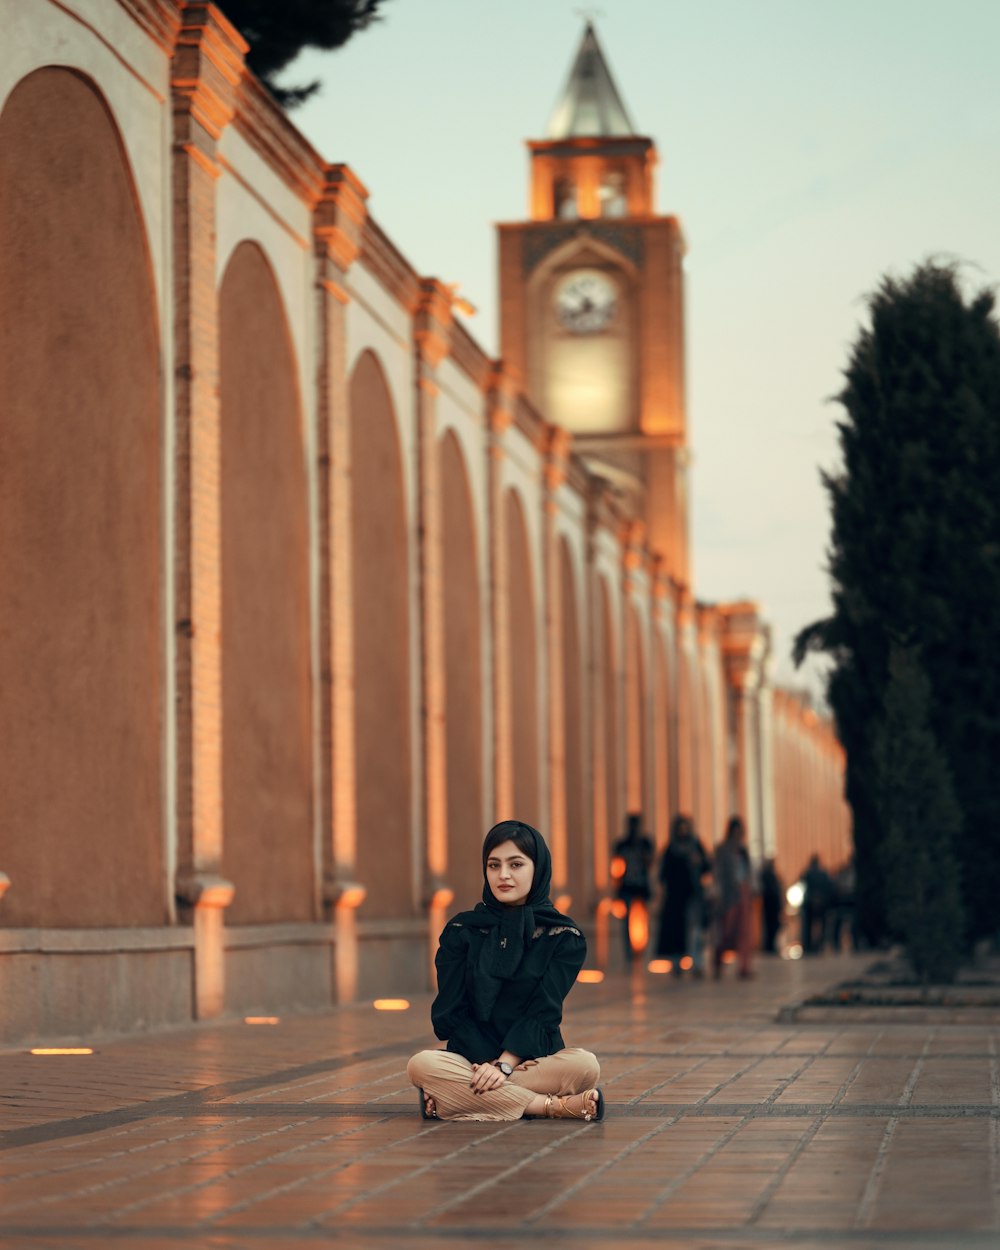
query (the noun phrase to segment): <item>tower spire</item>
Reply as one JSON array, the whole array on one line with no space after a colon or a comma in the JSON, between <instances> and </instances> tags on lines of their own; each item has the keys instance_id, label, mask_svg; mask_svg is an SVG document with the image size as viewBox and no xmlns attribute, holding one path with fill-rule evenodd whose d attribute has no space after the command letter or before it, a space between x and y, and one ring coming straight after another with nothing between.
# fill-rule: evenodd
<instances>
[{"instance_id":1,"label":"tower spire","mask_svg":"<svg viewBox=\"0 0 1000 1250\"><path fill-rule=\"evenodd\" d=\"M581 43L564 88L549 121L546 137L551 140L585 137L626 137L635 135L636 131L612 76L597 37L593 22L588 18Z\"/></svg>"}]
</instances>

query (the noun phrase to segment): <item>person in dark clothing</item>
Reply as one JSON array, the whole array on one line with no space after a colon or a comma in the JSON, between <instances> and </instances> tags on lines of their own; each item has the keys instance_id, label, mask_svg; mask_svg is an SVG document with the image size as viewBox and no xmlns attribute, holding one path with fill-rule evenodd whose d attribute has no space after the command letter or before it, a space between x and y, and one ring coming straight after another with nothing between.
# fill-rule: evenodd
<instances>
[{"instance_id":1,"label":"person in dark clothing","mask_svg":"<svg viewBox=\"0 0 1000 1250\"><path fill-rule=\"evenodd\" d=\"M483 845L483 899L475 908L452 917L441 934L436 960L438 992L430 1011L435 1034L448 1043L445 1050L425 1050L411 1057L406 1072L419 1091L424 1118L471 1120L515 1120L525 1115L600 1121L604 1114L603 1094L597 1086L600 1068L593 1053L565 1046L561 1031L563 1002L584 962L587 941L573 919L555 910L550 900L551 856L540 833L524 822L509 820L492 827Z\"/></svg>"},{"instance_id":2,"label":"person in dark clothing","mask_svg":"<svg viewBox=\"0 0 1000 1250\"><path fill-rule=\"evenodd\" d=\"M738 974L741 979L752 978L751 958L752 886L749 854L745 845L746 829L741 817L734 815L728 821L724 838L717 848L715 855L715 882L718 895L720 921L716 944L713 969L716 979L720 978L724 952L734 950L738 958Z\"/></svg>"},{"instance_id":3,"label":"person in dark clothing","mask_svg":"<svg viewBox=\"0 0 1000 1250\"><path fill-rule=\"evenodd\" d=\"M659 879L664 889L657 948L658 957L672 960L675 973L681 974L680 960L689 955L694 976L704 976L702 938L705 922L705 900L703 880L710 868L710 860L697 836L692 819L679 813L672 822L669 842L660 860Z\"/></svg>"},{"instance_id":4,"label":"person in dark clothing","mask_svg":"<svg viewBox=\"0 0 1000 1250\"><path fill-rule=\"evenodd\" d=\"M783 884L776 870L774 858L772 858L765 860L762 868L760 882L763 925L763 952L770 954L777 953L776 939L782 924L784 895Z\"/></svg>"},{"instance_id":5,"label":"person in dark clothing","mask_svg":"<svg viewBox=\"0 0 1000 1250\"><path fill-rule=\"evenodd\" d=\"M832 880L833 897L831 922L829 927L831 946L835 952L840 952L842 945L842 934L846 931L850 944L850 949L856 951L860 949L860 936L857 922L855 861L853 854L835 873Z\"/></svg>"},{"instance_id":6,"label":"person in dark clothing","mask_svg":"<svg viewBox=\"0 0 1000 1250\"><path fill-rule=\"evenodd\" d=\"M811 955L821 953L825 944L827 917L833 891L830 876L823 867L817 854L813 854L802 877L804 895L801 910L801 942L804 955Z\"/></svg>"},{"instance_id":7,"label":"person in dark clothing","mask_svg":"<svg viewBox=\"0 0 1000 1250\"><path fill-rule=\"evenodd\" d=\"M626 961L631 961L638 951L635 929L639 928L632 923L634 910L641 908L644 912L651 896L650 875L654 854L653 841L641 832L641 813L629 813L626 819L626 833L614 846L611 864L611 876L617 883L617 898L626 904L623 925Z\"/></svg>"}]
</instances>

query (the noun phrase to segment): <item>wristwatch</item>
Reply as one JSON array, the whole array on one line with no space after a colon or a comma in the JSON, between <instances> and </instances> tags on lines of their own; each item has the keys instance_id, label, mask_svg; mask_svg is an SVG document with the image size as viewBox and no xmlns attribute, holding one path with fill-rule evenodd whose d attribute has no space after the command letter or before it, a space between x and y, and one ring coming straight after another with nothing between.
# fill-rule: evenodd
<instances>
[{"instance_id":1,"label":"wristwatch","mask_svg":"<svg viewBox=\"0 0 1000 1250\"><path fill-rule=\"evenodd\" d=\"M501 1060L495 1061L495 1066L503 1073L505 1077L509 1077L513 1074L513 1069L511 1065L505 1061Z\"/></svg>"}]
</instances>

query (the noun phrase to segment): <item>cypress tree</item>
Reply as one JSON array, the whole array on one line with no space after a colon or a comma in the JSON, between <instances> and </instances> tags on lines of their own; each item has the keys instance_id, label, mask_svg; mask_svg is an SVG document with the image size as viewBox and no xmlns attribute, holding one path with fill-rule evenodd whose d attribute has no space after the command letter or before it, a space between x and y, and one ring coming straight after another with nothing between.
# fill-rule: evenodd
<instances>
[{"instance_id":1,"label":"cypress tree","mask_svg":"<svg viewBox=\"0 0 1000 1250\"><path fill-rule=\"evenodd\" d=\"M838 426L843 465L822 477L832 503L831 567L834 614L802 631L794 648L799 661L809 649L827 651L835 660L828 693L847 755L847 797L853 812L861 922L871 939L884 935L886 901L880 853L885 831L879 803L879 771L874 752L875 728L882 720L889 680L889 656L894 645L918 649L929 685L928 725L951 777L964 831L958 849L970 938L997 932L996 899L1000 894L1000 652L996 640L1000 611L1000 340L992 291L978 291L965 299L956 266L926 263L905 279L886 277L869 300L870 325L861 330L852 348L839 401L845 412Z\"/></svg>"},{"instance_id":2,"label":"cypress tree","mask_svg":"<svg viewBox=\"0 0 1000 1250\"><path fill-rule=\"evenodd\" d=\"M345 44L353 34L379 19L377 11L383 0L281 0L222 0L221 6L229 19L240 31L250 46L246 62L283 106L292 107L303 102L319 89L319 81L288 88L278 87L273 79L307 46L330 51Z\"/></svg>"},{"instance_id":3,"label":"cypress tree","mask_svg":"<svg viewBox=\"0 0 1000 1250\"><path fill-rule=\"evenodd\" d=\"M930 728L928 714L930 686L914 651L896 645L890 654L884 718L875 739L873 756L878 778L878 809L884 835L880 855L885 890L887 922L893 935L902 941L917 977L922 981L952 981L962 959L964 923L955 850L962 820L954 795L950 774Z\"/></svg>"}]
</instances>

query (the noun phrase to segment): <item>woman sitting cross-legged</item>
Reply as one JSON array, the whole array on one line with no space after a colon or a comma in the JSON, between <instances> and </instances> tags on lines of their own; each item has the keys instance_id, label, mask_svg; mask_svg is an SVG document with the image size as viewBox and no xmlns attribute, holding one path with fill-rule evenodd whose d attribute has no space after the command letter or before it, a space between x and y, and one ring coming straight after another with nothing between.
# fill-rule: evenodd
<instances>
[{"instance_id":1,"label":"woman sitting cross-legged","mask_svg":"<svg viewBox=\"0 0 1000 1250\"><path fill-rule=\"evenodd\" d=\"M443 930L436 958L438 993L431 1010L435 1034L447 1043L447 1049L419 1051L407 1064L408 1077L419 1090L424 1118L467 1120L515 1120L523 1116L599 1120L604 1116L604 1098L597 1086L600 1068L593 1053L565 1046L560 1030L563 1003L584 961L587 941L572 919L555 910L550 900L551 856L541 834L521 821L503 821L488 832L483 847L484 886L481 904L452 918Z\"/></svg>"}]
</instances>

